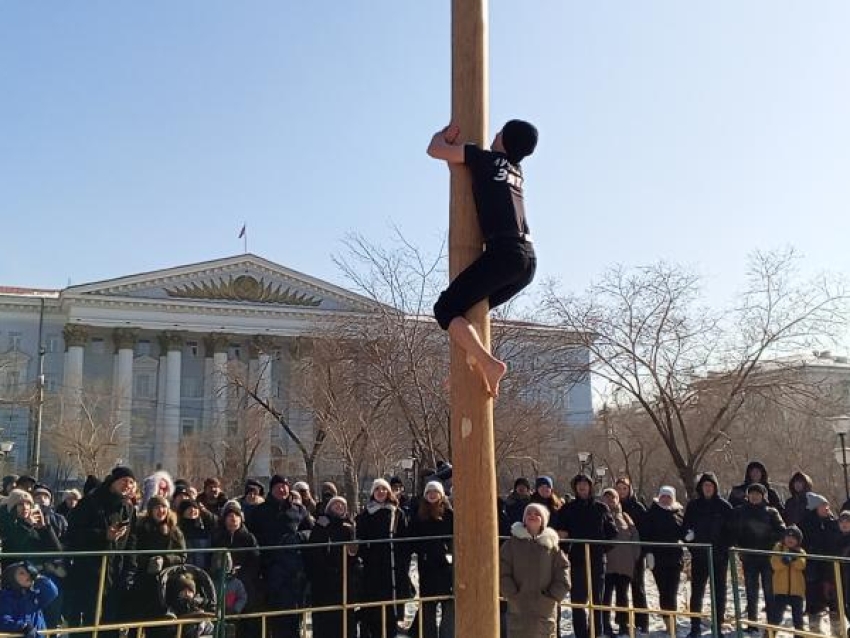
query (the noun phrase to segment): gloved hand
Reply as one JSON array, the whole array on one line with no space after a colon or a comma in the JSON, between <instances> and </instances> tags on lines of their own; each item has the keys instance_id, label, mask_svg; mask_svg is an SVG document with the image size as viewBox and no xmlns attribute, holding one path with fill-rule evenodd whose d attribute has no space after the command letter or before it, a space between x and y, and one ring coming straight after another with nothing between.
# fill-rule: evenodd
<instances>
[{"instance_id":1,"label":"gloved hand","mask_svg":"<svg viewBox=\"0 0 850 638\"><path fill-rule=\"evenodd\" d=\"M157 574L163 569L164 561L163 557L159 556L154 556L149 559L147 567L147 572L150 574Z\"/></svg>"},{"instance_id":2,"label":"gloved hand","mask_svg":"<svg viewBox=\"0 0 850 638\"><path fill-rule=\"evenodd\" d=\"M650 554L646 554L645 559L646 568L649 570L654 570L655 564L655 559L653 553L648 553Z\"/></svg>"},{"instance_id":3,"label":"gloved hand","mask_svg":"<svg viewBox=\"0 0 850 638\"><path fill-rule=\"evenodd\" d=\"M790 554L784 554L781 558L783 564L788 565L794 560L794 556Z\"/></svg>"},{"instance_id":4,"label":"gloved hand","mask_svg":"<svg viewBox=\"0 0 850 638\"><path fill-rule=\"evenodd\" d=\"M695 537L695 533L693 529L689 529L685 535L684 540L689 543L693 541Z\"/></svg>"}]
</instances>

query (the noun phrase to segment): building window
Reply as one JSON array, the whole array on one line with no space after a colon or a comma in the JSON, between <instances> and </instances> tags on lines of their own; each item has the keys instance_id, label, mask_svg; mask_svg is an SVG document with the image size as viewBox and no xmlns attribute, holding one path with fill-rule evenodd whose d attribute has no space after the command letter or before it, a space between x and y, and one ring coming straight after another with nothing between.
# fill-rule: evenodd
<instances>
[{"instance_id":1,"label":"building window","mask_svg":"<svg viewBox=\"0 0 850 638\"><path fill-rule=\"evenodd\" d=\"M195 433L197 425L197 418L181 418L181 428L182 436L185 437L191 436Z\"/></svg>"},{"instance_id":2,"label":"building window","mask_svg":"<svg viewBox=\"0 0 850 638\"><path fill-rule=\"evenodd\" d=\"M97 355L101 355L105 353L105 343L103 338L97 337L93 337L91 340L91 353Z\"/></svg>"},{"instance_id":3,"label":"building window","mask_svg":"<svg viewBox=\"0 0 850 638\"><path fill-rule=\"evenodd\" d=\"M60 352L60 340L58 335L48 335L46 340L45 347L46 353L56 353Z\"/></svg>"},{"instance_id":4,"label":"building window","mask_svg":"<svg viewBox=\"0 0 850 638\"><path fill-rule=\"evenodd\" d=\"M241 344L235 343L231 343L228 348L228 359L233 360L237 360L241 359Z\"/></svg>"},{"instance_id":5,"label":"building window","mask_svg":"<svg viewBox=\"0 0 850 638\"><path fill-rule=\"evenodd\" d=\"M17 332L9 331L9 350L21 350L22 332Z\"/></svg>"},{"instance_id":6,"label":"building window","mask_svg":"<svg viewBox=\"0 0 850 638\"><path fill-rule=\"evenodd\" d=\"M135 376L134 395L139 398L148 399L153 397L153 391L152 374L139 374Z\"/></svg>"},{"instance_id":7,"label":"building window","mask_svg":"<svg viewBox=\"0 0 850 638\"><path fill-rule=\"evenodd\" d=\"M44 375L45 381L45 392L53 393L57 392L58 382L57 374L47 373Z\"/></svg>"},{"instance_id":8,"label":"building window","mask_svg":"<svg viewBox=\"0 0 850 638\"><path fill-rule=\"evenodd\" d=\"M199 345L198 341L190 340L185 342L186 349L188 354L193 357L197 357L199 353Z\"/></svg>"},{"instance_id":9,"label":"building window","mask_svg":"<svg viewBox=\"0 0 850 638\"><path fill-rule=\"evenodd\" d=\"M13 396L17 394L20 390L19 386L20 384L20 371L8 371L6 374L6 394L9 396Z\"/></svg>"},{"instance_id":10,"label":"building window","mask_svg":"<svg viewBox=\"0 0 850 638\"><path fill-rule=\"evenodd\" d=\"M185 398L201 398L203 395L203 386L201 378L188 377L190 378L184 378L181 383L181 395Z\"/></svg>"},{"instance_id":11,"label":"building window","mask_svg":"<svg viewBox=\"0 0 850 638\"><path fill-rule=\"evenodd\" d=\"M142 356L150 356L151 352L151 344L150 340L146 339L139 339L136 344L136 355L141 357Z\"/></svg>"}]
</instances>

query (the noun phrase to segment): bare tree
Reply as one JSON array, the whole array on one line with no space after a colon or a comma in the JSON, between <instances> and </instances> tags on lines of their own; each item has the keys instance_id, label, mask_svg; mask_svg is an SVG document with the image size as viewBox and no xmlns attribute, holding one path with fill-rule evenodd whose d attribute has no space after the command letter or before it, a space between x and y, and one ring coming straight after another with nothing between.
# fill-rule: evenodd
<instances>
[{"instance_id":1,"label":"bare tree","mask_svg":"<svg viewBox=\"0 0 850 638\"><path fill-rule=\"evenodd\" d=\"M719 313L701 305L699 277L678 266L662 263L635 269L612 267L583 296L563 296L551 285L544 298L555 322L575 333L590 354L590 367L622 405L633 403L657 430L685 487L693 489L696 473L706 456L729 431L752 392L754 373L762 361L830 341L845 324L843 286L824 278L804 282L797 270L797 256L789 250L755 254L751 259L746 289L733 308ZM722 382L700 383L711 371L722 370Z\"/></svg>"}]
</instances>

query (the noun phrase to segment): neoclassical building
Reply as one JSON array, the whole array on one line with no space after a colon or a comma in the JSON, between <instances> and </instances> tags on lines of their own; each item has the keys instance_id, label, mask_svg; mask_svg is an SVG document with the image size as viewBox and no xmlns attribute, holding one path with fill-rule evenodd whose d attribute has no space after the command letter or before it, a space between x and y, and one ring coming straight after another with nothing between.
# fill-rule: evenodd
<instances>
[{"instance_id":1,"label":"neoclassical building","mask_svg":"<svg viewBox=\"0 0 850 638\"><path fill-rule=\"evenodd\" d=\"M44 352L44 385L47 396L64 398L65 415L87 402L108 404L115 417L114 458L140 469L177 468L181 440L190 435L221 432L236 426L233 393L227 391L227 377L235 372L287 411L289 422L303 433L311 428L310 418L287 401L299 345L324 321L355 315L368 316L373 302L357 294L250 254L241 255L54 290L40 290L0 286L0 440L14 442L13 450L4 459L8 467L26 468L35 420L34 396L39 364L39 324ZM565 386L564 415L569 423L584 425L592 418L590 381ZM268 477L274 458L288 456L290 444L277 427L265 429L267 439L259 448L250 473Z\"/></svg>"}]
</instances>

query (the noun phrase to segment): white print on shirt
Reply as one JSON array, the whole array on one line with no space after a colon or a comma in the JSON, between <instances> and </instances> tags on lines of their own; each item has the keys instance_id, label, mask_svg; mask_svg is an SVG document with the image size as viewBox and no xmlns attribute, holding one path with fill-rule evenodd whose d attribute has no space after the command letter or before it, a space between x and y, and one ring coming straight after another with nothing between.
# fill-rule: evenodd
<instances>
[{"instance_id":1,"label":"white print on shirt","mask_svg":"<svg viewBox=\"0 0 850 638\"><path fill-rule=\"evenodd\" d=\"M522 176L516 173L509 171L509 163L506 159L498 158L494 160L494 165L499 168L493 179L498 182L506 182L511 186L520 189L522 188L523 180Z\"/></svg>"}]
</instances>

